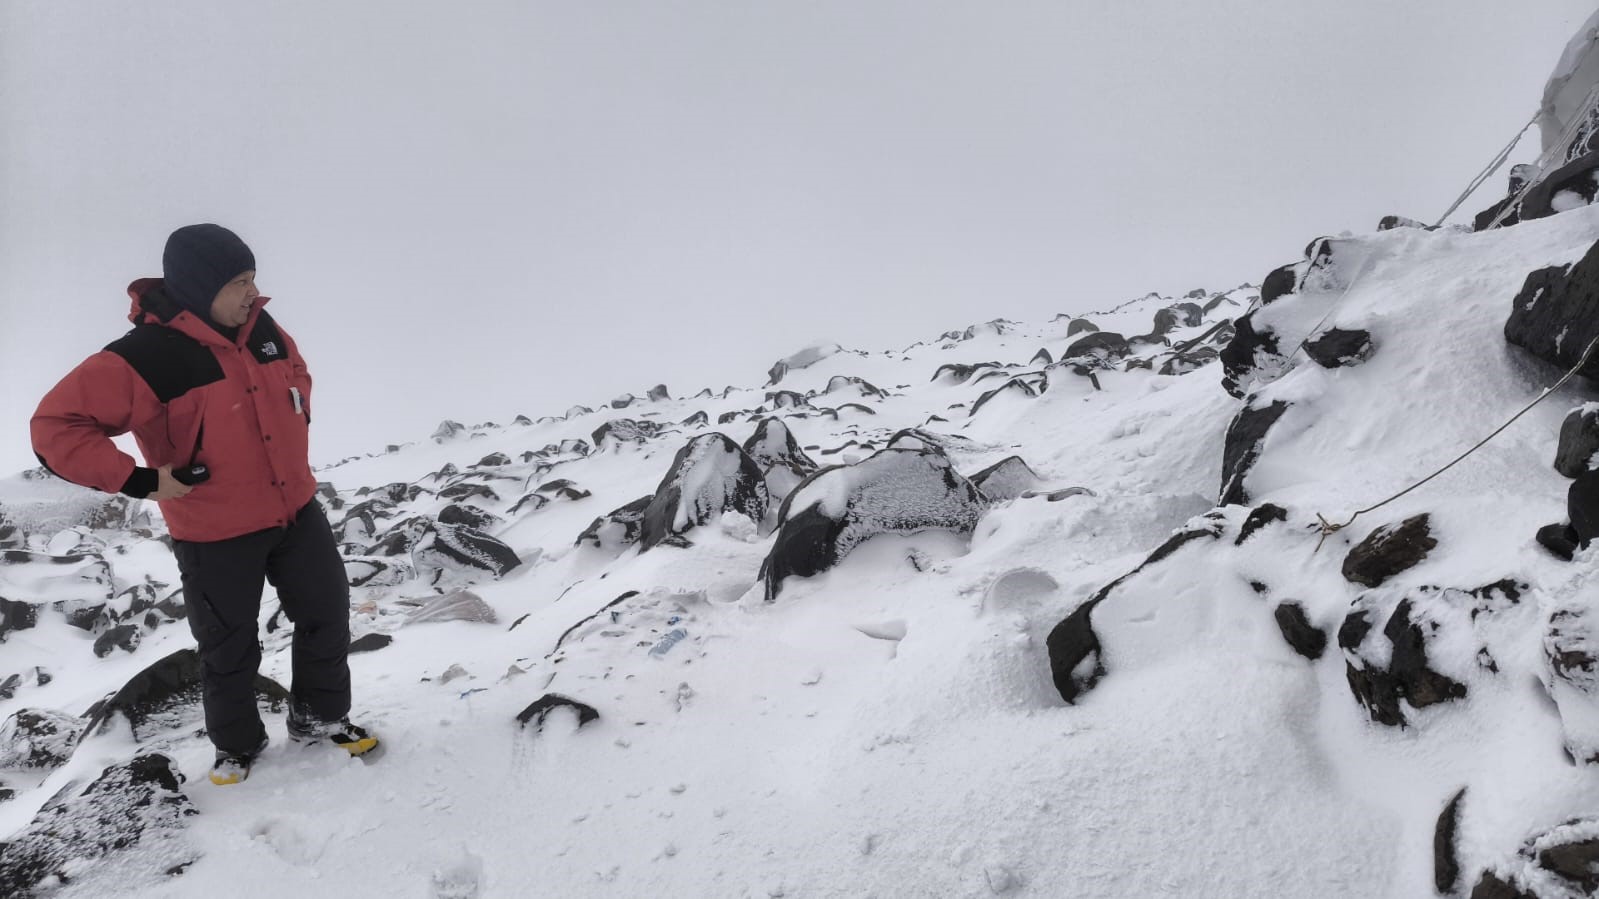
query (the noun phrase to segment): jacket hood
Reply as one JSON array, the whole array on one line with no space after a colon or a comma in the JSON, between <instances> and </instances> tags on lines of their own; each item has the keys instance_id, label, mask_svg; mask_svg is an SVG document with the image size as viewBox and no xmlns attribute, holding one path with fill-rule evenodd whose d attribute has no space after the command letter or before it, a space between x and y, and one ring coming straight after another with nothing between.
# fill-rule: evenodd
<instances>
[{"instance_id":1,"label":"jacket hood","mask_svg":"<svg viewBox=\"0 0 1599 899\"><path fill-rule=\"evenodd\" d=\"M128 318L135 324L157 324L176 329L202 342L227 345L232 343L208 322L181 306L167 294L162 278L147 277L134 280L126 289L132 302ZM253 328L263 306L271 299L262 294L252 305L249 318L238 330L240 335L248 334Z\"/></svg>"}]
</instances>

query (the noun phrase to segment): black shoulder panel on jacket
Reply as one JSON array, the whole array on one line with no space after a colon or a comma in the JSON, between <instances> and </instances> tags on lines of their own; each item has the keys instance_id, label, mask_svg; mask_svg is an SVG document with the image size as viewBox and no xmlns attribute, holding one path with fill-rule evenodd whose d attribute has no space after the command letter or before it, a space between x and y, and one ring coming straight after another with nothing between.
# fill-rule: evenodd
<instances>
[{"instance_id":1,"label":"black shoulder panel on jacket","mask_svg":"<svg viewBox=\"0 0 1599 899\"><path fill-rule=\"evenodd\" d=\"M141 324L104 349L122 357L150 387L160 402L167 403L191 390L224 379L224 373L213 353L198 341L171 328L152 324Z\"/></svg>"},{"instance_id":2,"label":"black shoulder panel on jacket","mask_svg":"<svg viewBox=\"0 0 1599 899\"><path fill-rule=\"evenodd\" d=\"M271 317L263 309L258 315L255 325L246 343L257 362L263 364L288 360L287 350L280 331Z\"/></svg>"}]
</instances>

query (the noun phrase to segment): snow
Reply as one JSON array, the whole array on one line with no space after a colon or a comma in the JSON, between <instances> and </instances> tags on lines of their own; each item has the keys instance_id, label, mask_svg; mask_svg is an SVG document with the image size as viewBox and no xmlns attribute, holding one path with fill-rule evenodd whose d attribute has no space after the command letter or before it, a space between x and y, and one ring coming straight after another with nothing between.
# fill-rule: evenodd
<instances>
[{"instance_id":1,"label":"snow","mask_svg":"<svg viewBox=\"0 0 1599 899\"><path fill-rule=\"evenodd\" d=\"M1529 839L1599 811L1599 782L1563 757L1566 745L1599 745L1595 698L1568 681L1546 691L1545 624L1558 609L1593 610L1592 554L1560 564L1531 541L1537 527L1563 518L1566 483L1549 465L1564 414L1593 395L1573 382L1455 469L1319 543L1315 514L1340 521L1426 476L1521 408L1559 375L1505 345L1501 325L1527 271L1580 258L1599 229L1593 207L1481 235L1403 229L1336 240L1331 265L1259 314L1292 345L1318 327L1369 329L1378 348L1366 363L1327 371L1298 353L1259 394L1289 403L1246 482L1253 501L1284 505L1289 517L1235 544L1245 508L1213 510L1226 427L1241 405L1222 391L1217 363L1174 377L1120 367L1098 372L1102 390L1058 367L969 414L978 397L1020 375L1041 345L1059 355L1069 321L974 326L950 342L792 357L782 387L802 394L857 377L886 391L853 398L876 413L822 417L804 406L776 413L819 463L862 460L811 479L788 503L836 517L863 497L886 512L926 503L920 485L1020 456L1049 489L1085 488L1052 503L1041 493L986 507L966 533L866 536L835 569L789 582L774 603L753 588L772 539L752 517L732 512L693 532L692 548L573 545L592 520L654 490L689 436L672 426L587 453L591 433L617 414L597 398L531 425L471 427L320 469L349 512L360 488L414 484L377 530L438 509L443 468L512 479L471 502L504 520L486 529L522 559L502 577L454 569L447 585L406 557L350 556L351 577L402 562L352 591L355 633L392 632L391 646L352 657L358 719L383 736L384 756L369 763L286 744L282 718L267 718L273 742L247 782L224 790L204 781L211 750L190 724L156 738L188 778L182 789L197 809L182 839L199 859L176 879L160 874L146 848L108 857L62 895L306 895L1084 896L1403 897L1432 894L1433 829L1442 808L1464 786L1458 846L1466 889L1486 867L1538 876L1519 852ZM48 684L25 679L0 716L35 707L77 715L160 656L193 643L180 622L149 629L136 652L93 657L94 634L71 626L50 603L104 602L151 580L158 599L179 582L161 534L161 519L112 528L88 526L104 497L21 475L0 482L0 505L36 554L93 553L73 564L18 557L0 567L0 595L41 603L38 626L5 635L0 676L48 668ZM1375 611L1361 661L1385 663L1381 625L1404 598L1438 632L1428 644L1430 668L1467 686L1467 698L1412 709L1405 729L1377 725L1351 694L1336 630L1357 601ZM1069 707L1054 690L1044 641L1053 626L1182 528L1216 529L1121 583L1092 613L1107 675ZM17 798L0 804L0 836L21 830L57 790L129 759L140 747L124 725L88 737L56 772L0 771ZM1340 575L1343 556L1375 528L1428 512L1439 547L1426 561L1367 594ZM758 373L734 390L637 404L626 414L663 427L701 411L736 443L772 412ZM1272 616L1288 600L1334 639L1314 663L1292 652ZM1150 295L1089 316L1101 329L1141 335L1173 298ZM736 455L703 442L710 457L684 477L679 515L725 478ZM469 584L468 617L400 628L408 613ZM548 692L593 706L595 722L558 709L537 730L515 716ZM1238 288L1199 324L1167 334L1174 347L1241 311L1253 290ZM266 635L263 673L289 683L288 631ZM944 439L944 454L883 448L901 428ZM588 492L509 509L517 498L559 477ZM933 378L942 365L1011 365L989 381ZM1463 593L1508 577L1529 586L1518 602ZM510 465L471 469L489 453L505 453ZM757 454L783 450L774 429ZM262 622L278 610L269 587Z\"/></svg>"}]
</instances>

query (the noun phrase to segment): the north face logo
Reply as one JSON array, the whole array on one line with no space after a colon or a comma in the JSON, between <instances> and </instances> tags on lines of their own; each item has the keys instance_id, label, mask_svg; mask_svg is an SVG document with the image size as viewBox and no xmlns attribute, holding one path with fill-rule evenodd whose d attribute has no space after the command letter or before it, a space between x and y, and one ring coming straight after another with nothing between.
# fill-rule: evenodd
<instances>
[{"instance_id":1,"label":"the north face logo","mask_svg":"<svg viewBox=\"0 0 1599 899\"><path fill-rule=\"evenodd\" d=\"M275 356L279 355L279 349L274 341L267 341L261 345L260 351L263 356Z\"/></svg>"}]
</instances>

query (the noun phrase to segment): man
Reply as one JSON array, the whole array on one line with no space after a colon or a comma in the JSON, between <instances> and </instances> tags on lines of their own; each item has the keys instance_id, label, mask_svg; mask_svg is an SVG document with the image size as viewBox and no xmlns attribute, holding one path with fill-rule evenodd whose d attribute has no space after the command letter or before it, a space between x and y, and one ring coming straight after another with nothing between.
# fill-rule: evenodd
<instances>
[{"instance_id":1,"label":"man","mask_svg":"<svg viewBox=\"0 0 1599 899\"><path fill-rule=\"evenodd\" d=\"M79 365L43 398L31 422L32 443L43 465L66 480L101 490L156 500L168 526L182 579L190 626L202 661L205 723L217 752L211 782L226 785L243 780L269 740L256 706L254 684L261 656L257 625L264 579L275 586L283 610L294 623L289 737L298 742L330 742L356 756L375 748L378 740L347 719L350 704L348 582L326 515L314 497L316 482L308 462L311 379L294 342L262 308L269 300L255 288L255 256L237 235L213 223L173 231L163 253L163 279L139 279L129 286L134 329ZM139 466L110 439L131 430L147 465Z\"/></svg>"}]
</instances>

